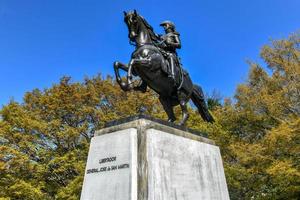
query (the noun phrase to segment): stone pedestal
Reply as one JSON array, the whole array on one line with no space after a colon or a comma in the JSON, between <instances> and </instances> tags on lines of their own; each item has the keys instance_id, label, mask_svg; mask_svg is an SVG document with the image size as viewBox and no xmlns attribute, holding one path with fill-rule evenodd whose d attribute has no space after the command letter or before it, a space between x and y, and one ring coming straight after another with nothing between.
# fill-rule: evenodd
<instances>
[{"instance_id":1,"label":"stone pedestal","mask_svg":"<svg viewBox=\"0 0 300 200\"><path fill-rule=\"evenodd\" d=\"M145 116L137 116L112 122L107 127L96 132L91 141L82 191L81 196L81 200L203 200L209 199L217 200L221 199L227 200L229 197L219 148L215 145L213 141L201 136L201 133L175 126L165 122Z\"/></svg>"}]
</instances>

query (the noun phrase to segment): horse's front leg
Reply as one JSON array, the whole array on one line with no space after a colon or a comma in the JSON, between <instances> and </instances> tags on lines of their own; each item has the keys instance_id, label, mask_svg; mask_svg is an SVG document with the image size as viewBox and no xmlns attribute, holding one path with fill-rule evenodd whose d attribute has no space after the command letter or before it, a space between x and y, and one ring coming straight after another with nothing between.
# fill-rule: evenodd
<instances>
[{"instance_id":1,"label":"horse's front leg","mask_svg":"<svg viewBox=\"0 0 300 200\"><path fill-rule=\"evenodd\" d=\"M140 84L137 86L133 86L132 82L133 74L132 68L134 63L138 61L137 59L132 59L129 64L128 67L128 71L127 76L128 84L130 89L134 89L136 91L140 91L144 93L147 91L147 83L143 80L141 80Z\"/></svg>"},{"instance_id":2,"label":"horse's front leg","mask_svg":"<svg viewBox=\"0 0 300 200\"><path fill-rule=\"evenodd\" d=\"M130 84L128 83L128 79L127 77L127 82L123 81L120 75L119 69L121 69L128 72L129 67L128 66L128 65L116 61L115 63L114 61L114 70L116 78L117 81L123 91L127 91L131 90L130 86L129 86Z\"/></svg>"},{"instance_id":3,"label":"horse's front leg","mask_svg":"<svg viewBox=\"0 0 300 200\"><path fill-rule=\"evenodd\" d=\"M132 80L133 77L132 68L135 61L135 59L131 59L128 65L127 80L129 90L133 89L133 85Z\"/></svg>"},{"instance_id":4,"label":"horse's front leg","mask_svg":"<svg viewBox=\"0 0 300 200\"><path fill-rule=\"evenodd\" d=\"M120 62L116 61L113 65L114 65L114 70L116 77L116 78L118 82L121 81L121 77L119 71L119 69L121 69L127 72L128 70L128 65L126 64L124 64Z\"/></svg>"}]
</instances>

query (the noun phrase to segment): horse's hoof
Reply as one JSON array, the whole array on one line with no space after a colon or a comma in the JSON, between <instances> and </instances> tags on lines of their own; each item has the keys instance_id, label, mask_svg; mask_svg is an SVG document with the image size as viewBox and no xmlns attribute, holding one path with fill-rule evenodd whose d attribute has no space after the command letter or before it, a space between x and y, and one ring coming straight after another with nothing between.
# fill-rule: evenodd
<instances>
[{"instance_id":1,"label":"horse's hoof","mask_svg":"<svg viewBox=\"0 0 300 200\"><path fill-rule=\"evenodd\" d=\"M168 119L169 124L170 123L174 123L175 119Z\"/></svg>"},{"instance_id":2,"label":"horse's hoof","mask_svg":"<svg viewBox=\"0 0 300 200\"><path fill-rule=\"evenodd\" d=\"M176 125L180 126L185 126L185 123L183 122L181 122Z\"/></svg>"}]
</instances>

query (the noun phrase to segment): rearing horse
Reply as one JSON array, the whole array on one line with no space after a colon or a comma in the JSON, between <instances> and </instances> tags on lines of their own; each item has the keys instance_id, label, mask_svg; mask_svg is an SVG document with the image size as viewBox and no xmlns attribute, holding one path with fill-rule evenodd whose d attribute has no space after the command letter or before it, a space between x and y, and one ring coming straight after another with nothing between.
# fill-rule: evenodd
<instances>
[{"instance_id":1,"label":"rearing horse","mask_svg":"<svg viewBox=\"0 0 300 200\"><path fill-rule=\"evenodd\" d=\"M159 99L164 109L168 116L168 121L173 123L176 119L173 110L174 106L180 105L182 112L182 119L179 123L179 125L184 125L189 116L187 106L187 102L191 99L198 109L199 113L205 121L210 122L214 121L207 108L202 90L199 86L193 84L189 76L186 72L177 73L176 79L181 81L180 89L174 86L174 82L163 69L167 68L168 63L157 46L159 39L153 31L153 28L148 24L144 18L137 14L137 13L134 9L134 12L124 12L124 19L129 31L129 38L131 42L136 44L136 50L131 54L131 59L128 65L118 62L114 62L114 68L116 79L122 90L127 91L134 89L135 90L140 90L145 93L148 86L159 94ZM133 87L132 76L138 76L143 80L142 85ZM122 80L119 72L119 68L127 72L127 77L126 82Z\"/></svg>"}]
</instances>

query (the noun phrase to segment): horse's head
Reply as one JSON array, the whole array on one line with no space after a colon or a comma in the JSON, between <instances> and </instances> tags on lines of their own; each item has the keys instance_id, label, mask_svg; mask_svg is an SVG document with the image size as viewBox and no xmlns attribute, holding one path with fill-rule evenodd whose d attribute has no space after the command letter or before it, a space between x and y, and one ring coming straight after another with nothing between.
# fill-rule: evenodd
<instances>
[{"instance_id":1,"label":"horse's head","mask_svg":"<svg viewBox=\"0 0 300 200\"><path fill-rule=\"evenodd\" d=\"M149 44L154 42L152 41L156 41L159 40L159 39L154 32L152 27L149 24L143 17L138 14L136 10L128 12L128 13L124 11L124 21L126 24L128 28L129 33L128 36L131 42L135 42L139 45L140 44Z\"/></svg>"},{"instance_id":2,"label":"horse's head","mask_svg":"<svg viewBox=\"0 0 300 200\"><path fill-rule=\"evenodd\" d=\"M136 37L137 37L138 33L138 22L139 24L138 19L139 15L138 15L136 10L132 11L128 12L128 13L124 11L124 21L126 24L128 28L129 34L128 36L131 41L134 42Z\"/></svg>"}]
</instances>

